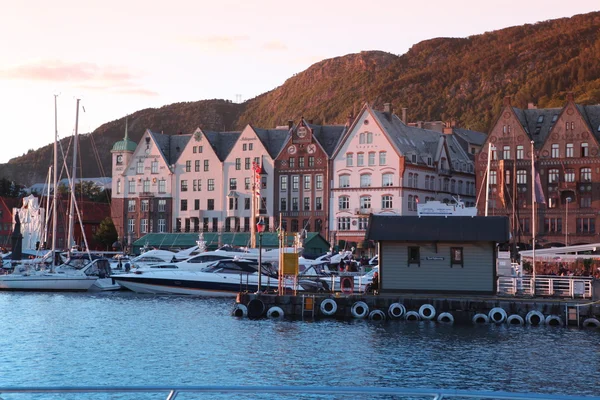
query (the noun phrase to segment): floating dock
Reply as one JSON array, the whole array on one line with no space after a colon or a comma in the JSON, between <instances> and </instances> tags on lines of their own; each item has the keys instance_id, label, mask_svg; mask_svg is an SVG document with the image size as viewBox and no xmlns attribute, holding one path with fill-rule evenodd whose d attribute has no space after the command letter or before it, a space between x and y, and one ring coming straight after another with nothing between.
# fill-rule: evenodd
<instances>
[{"instance_id":1,"label":"floating dock","mask_svg":"<svg viewBox=\"0 0 600 400\"><path fill-rule=\"evenodd\" d=\"M374 321L397 320L428 320L443 323L469 324L504 323L519 325L557 325L583 327L600 329L600 302L581 299L547 298L521 298L489 296L464 296L413 294L381 294L377 295L312 293L292 295L283 295L258 293L239 293L232 314L237 317L258 318L283 318L307 320L316 320L330 318L342 320L357 319L368 319Z\"/></svg>"}]
</instances>

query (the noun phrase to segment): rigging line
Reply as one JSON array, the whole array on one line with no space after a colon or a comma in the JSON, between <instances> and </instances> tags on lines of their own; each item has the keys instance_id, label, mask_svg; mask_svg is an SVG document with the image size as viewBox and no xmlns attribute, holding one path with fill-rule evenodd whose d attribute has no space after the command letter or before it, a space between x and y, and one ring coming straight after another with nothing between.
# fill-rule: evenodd
<instances>
[{"instance_id":1,"label":"rigging line","mask_svg":"<svg viewBox=\"0 0 600 400\"><path fill-rule=\"evenodd\" d=\"M94 154L98 168L102 177L103 177L107 176L102 164L100 158L99 152L92 133L91 132L89 136L90 138L92 150ZM108 196L108 192L105 187L103 190L109 205L113 204L112 203L112 199Z\"/></svg>"}]
</instances>

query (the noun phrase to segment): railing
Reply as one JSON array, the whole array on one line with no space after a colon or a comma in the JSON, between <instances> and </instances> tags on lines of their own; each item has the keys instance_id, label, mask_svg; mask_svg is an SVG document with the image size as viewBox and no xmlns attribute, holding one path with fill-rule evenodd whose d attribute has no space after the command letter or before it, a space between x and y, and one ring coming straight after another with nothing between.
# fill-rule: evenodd
<instances>
[{"instance_id":1,"label":"railing","mask_svg":"<svg viewBox=\"0 0 600 400\"><path fill-rule=\"evenodd\" d=\"M566 298L583 298L585 299L592 298L592 278L586 277L571 276L567 277L549 276L536 276L535 281L532 276L527 275L522 277L498 277L497 293L500 295L525 295L548 296ZM535 291L534 288L534 281L535 283Z\"/></svg>"},{"instance_id":2,"label":"railing","mask_svg":"<svg viewBox=\"0 0 600 400\"><path fill-rule=\"evenodd\" d=\"M86 393L117 393L121 394L130 393L138 393L164 394L167 400L175 400L180 393L191 393L204 394L207 398L215 394L241 394L257 396L267 394L283 394L292 395L317 394L330 396L349 395L360 395L365 398L369 398L375 395L392 396L430 398L434 400L467 398L474 399L501 399L522 400L535 399L558 400L598 400L600 397L594 396L582 396L555 394L523 393L498 391L478 391L472 390L396 388L370 387L294 386L101 386L84 386L80 387L0 387L0 393L55 393L59 394Z\"/></svg>"}]
</instances>

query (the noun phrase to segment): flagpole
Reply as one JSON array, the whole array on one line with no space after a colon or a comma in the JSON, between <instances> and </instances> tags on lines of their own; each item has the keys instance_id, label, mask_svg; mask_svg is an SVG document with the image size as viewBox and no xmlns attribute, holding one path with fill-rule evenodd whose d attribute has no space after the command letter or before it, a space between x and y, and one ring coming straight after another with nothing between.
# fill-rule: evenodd
<instances>
[{"instance_id":1,"label":"flagpole","mask_svg":"<svg viewBox=\"0 0 600 400\"><path fill-rule=\"evenodd\" d=\"M535 158L534 142L532 139L531 144L531 170L532 178L531 176L532 186L532 279L533 277L532 288L533 293L535 296L535 290L536 268L535 264L536 234L536 196L535 189L536 191Z\"/></svg>"},{"instance_id":2,"label":"flagpole","mask_svg":"<svg viewBox=\"0 0 600 400\"><path fill-rule=\"evenodd\" d=\"M488 216L489 200L490 178L490 169L491 165L492 149L493 145L490 141L489 145L487 163L487 167L486 188L486 195L485 210L485 214L486 218Z\"/></svg>"}]
</instances>

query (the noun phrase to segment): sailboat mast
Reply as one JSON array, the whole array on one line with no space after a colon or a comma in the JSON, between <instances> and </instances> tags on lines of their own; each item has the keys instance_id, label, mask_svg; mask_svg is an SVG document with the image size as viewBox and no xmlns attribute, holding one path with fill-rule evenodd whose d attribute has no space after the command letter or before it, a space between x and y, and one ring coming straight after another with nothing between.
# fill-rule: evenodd
<instances>
[{"instance_id":1,"label":"sailboat mast","mask_svg":"<svg viewBox=\"0 0 600 400\"><path fill-rule=\"evenodd\" d=\"M50 192L52 176L52 166L50 166L48 170L48 176L46 184L47 185L46 190L46 200L45 213L43 229L44 229L42 243L47 247L48 237L48 226L50 211Z\"/></svg>"},{"instance_id":2,"label":"sailboat mast","mask_svg":"<svg viewBox=\"0 0 600 400\"><path fill-rule=\"evenodd\" d=\"M75 193L75 184L76 174L78 142L78 125L79 107L80 99L77 99L76 110L76 121L74 135L73 157L72 164L71 184L70 185L71 193L71 197L69 213L69 220L68 243L68 247L71 248L74 244L74 225L75 215L74 211Z\"/></svg>"},{"instance_id":3,"label":"sailboat mast","mask_svg":"<svg viewBox=\"0 0 600 400\"><path fill-rule=\"evenodd\" d=\"M55 136L54 145L53 186L52 219L52 243L51 247L52 251L52 271L56 265L56 259L55 255L56 245L57 223L57 173L58 159L57 146L58 140L57 117L57 96L59 95L54 95L55 109Z\"/></svg>"},{"instance_id":4,"label":"sailboat mast","mask_svg":"<svg viewBox=\"0 0 600 400\"><path fill-rule=\"evenodd\" d=\"M493 145L490 141L488 149L487 167L486 174L486 190L485 211L485 216L488 216L489 203L490 181L490 172L492 153Z\"/></svg>"}]
</instances>

